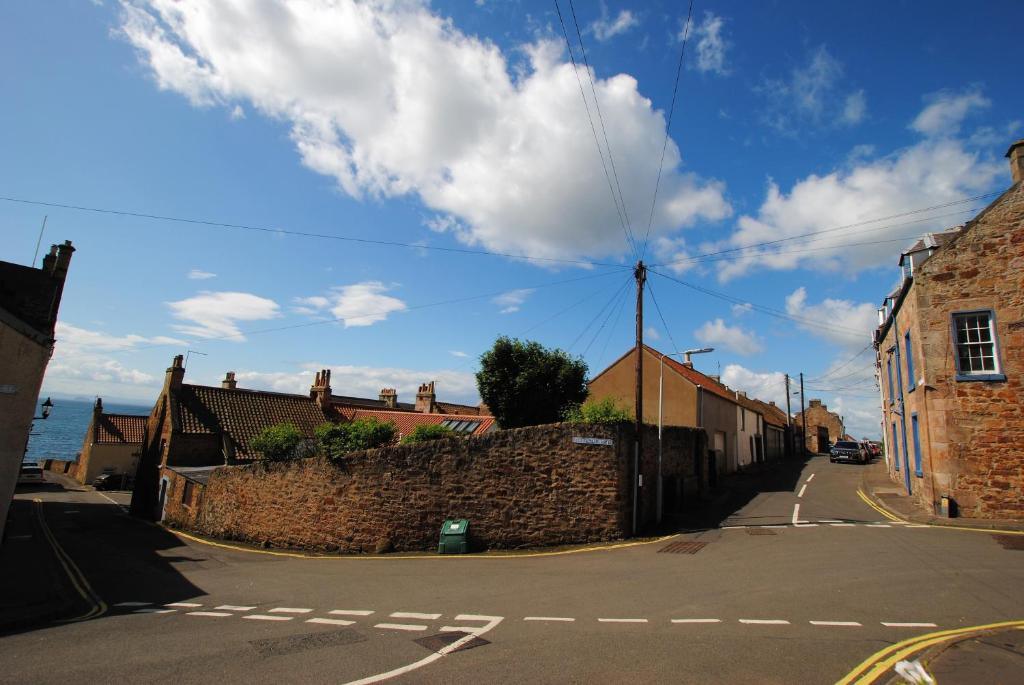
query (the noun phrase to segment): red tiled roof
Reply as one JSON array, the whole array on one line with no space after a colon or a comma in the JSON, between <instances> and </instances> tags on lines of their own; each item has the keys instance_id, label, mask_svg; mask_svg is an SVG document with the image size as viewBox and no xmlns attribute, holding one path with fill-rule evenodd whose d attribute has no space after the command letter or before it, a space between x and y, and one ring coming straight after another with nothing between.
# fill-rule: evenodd
<instances>
[{"instance_id":1,"label":"red tiled roof","mask_svg":"<svg viewBox=\"0 0 1024 685\"><path fill-rule=\"evenodd\" d=\"M735 394L717 381L670 357L666 356L664 360L665 366L671 369L692 383L721 397L734 403L738 404ZM644 344L644 349L650 354L660 359L662 353Z\"/></svg>"},{"instance_id":2,"label":"red tiled roof","mask_svg":"<svg viewBox=\"0 0 1024 685\"><path fill-rule=\"evenodd\" d=\"M326 413L308 396L239 389L234 389L184 384L174 396L178 411L181 431L185 433L216 434L223 432L230 436L235 445L236 457L240 459L252 459L258 456L249 446L251 440L265 428L283 422L291 422L308 438L312 438L316 427L331 419L338 420L334 409Z\"/></svg>"},{"instance_id":3,"label":"red tiled roof","mask_svg":"<svg viewBox=\"0 0 1024 685\"><path fill-rule=\"evenodd\" d=\"M754 400L761 408L761 412L766 423L779 427L786 427L788 423L785 411L777 406L758 400Z\"/></svg>"},{"instance_id":4,"label":"red tiled roof","mask_svg":"<svg viewBox=\"0 0 1024 685\"><path fill-rule=\"evenodd\" d=\"M96 442L108 444L142 444L146 423L148 417L143 415L109 414L105 413L100 415L96 429Z\"/></svg>"},{"instance_id":5,"label":"red tiled roof","mask_svg":"<svg viewBox=\"0 0 1024 685\"><path fill-rule=\"evenodd\" d=\"M417 426L426 425L437 425L447 421L469 421L480 422L480 425L470 434L477 435L485 433L494 425L495 418L487 416L448 414L428 414L412 412L367 409L342 407L339 412L345 417L350 420L372 417L382 421L395 423L400 437L410 434Z\"/></svg>"}]
</instances>

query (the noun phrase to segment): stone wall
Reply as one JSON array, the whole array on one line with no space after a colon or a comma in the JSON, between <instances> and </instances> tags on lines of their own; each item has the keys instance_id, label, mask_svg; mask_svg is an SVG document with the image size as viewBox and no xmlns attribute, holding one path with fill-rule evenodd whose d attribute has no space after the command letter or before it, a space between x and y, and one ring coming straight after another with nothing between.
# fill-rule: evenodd
<instances>
[{"instance_id":1,"label":"stone wall","mask_svg":"<svg viewBox=\"0 0 1024 685\"><path fill-rule=\"evenodd\" d=\"M843 432L843 425L839 415L828 410L827 406L817 399L811 399L806 409L806 449L813 454L829 452L826 441L834 443L842 438ZM803 413L797 413L793 423L803 427ZM827 430L827 438L824 437ZM826 431L821 431L822 427Z\"/></svg>"},{"instance_id":2,"label":"stone wall","mask_svg":"<svg viewBox=\"0 0 1024 685\"><path fill-rule=\"evenodd\" d=\"M41 466L44 470L66 475L72 478L78 479L78 461L47 459L41 462Z\"/></svg>"},{"instance_id":3,"label":"stone wall","mask_svg":"<svg viewBox=\"0 0 1024 685\"><path fill-rule=\"evenodd\" d=\"M336 463L320 457L282 463L261 463L216 469L190 509L179 506L181 482L169 486L165 521L208 535L273 546L348 553L436 549L440 525L448 518L468 518L473 548L508 548L603 541L627 537L632 531L631 473L634 456L634 434L631 426L576 426L558 424L353 453ZM674 428L664 431L662 462L667 502L677 503L703 488L701 478L706 440L702 430ZM644 481L638 508L643 524L656 519L657 428L647 427L641 465ZM573 438L611 440L611 444L581 444Z\"/></svg>"}]
</instances>

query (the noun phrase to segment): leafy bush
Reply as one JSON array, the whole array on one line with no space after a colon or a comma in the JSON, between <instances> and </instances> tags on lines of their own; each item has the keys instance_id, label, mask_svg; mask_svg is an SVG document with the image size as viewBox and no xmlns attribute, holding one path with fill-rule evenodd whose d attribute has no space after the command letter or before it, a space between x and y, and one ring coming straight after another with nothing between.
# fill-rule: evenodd
<instances>
[{"instance_id":1,"label":"leafy bush","mask_svg":"<svg viewBox=\"0 0 1024 685\"><path fill-rule=\"evenodd\" d=\"M480 370L476 375L478 389L483 400L504 429L558 422L569 407L583 402L587 395L586 377L588 365L580 358L574 358L561 349L548 349L536 342L499 337L491 348L480 357Z\"/></svg>"},{"instance_id":2,"label":"leafy bush","mask_svg":"<svg viewBox=\"0 0 1024 685\"><path fill-rule=\"evenodd\" d=\"M452 437L456 435L455 431L448 427L440 424L432 425L421 425L414 428L412 432L402 438L401 445L414 444L448 437Z\"/></svg>"},{"instance_id":3,"label":"leafy bush","mask_svg":"<svg viewBox=\"0 0 1024 685\"><path fill-rule=\"evenodd\" d=\"M634 413L624 407L613 397L606 397L598 400L590 400L582 404L572 407L565 413L564 418L568 423L583 424L612 424L624 422L630 422L634 420Z\"/></svg>"},{"instance_id":4,"label":"leafy bush","mask_svg":"<svg viewBox=\"0 0 1024 685\"><path fill-rule=\"evenodd\" d=\"M284 461L297 458L299 454L299 447L304 442L304 437L297 427L288 421L264 428L249 444L252 449L262 453L262 458L269 461Z\"/></svg>"},{"instance_id":5,"label":"leafy bush","mask_svg":"<svg viewBox=\"0 0 1024 685\"><path fill-rule=\"evenodd\" d=\"M321 452L334 460L347 453L384 446L394 441L397 434L397 428L393 422L382 422L372 416L346 423L324 423L315 430L316 439Z\"/></svg>"}]
</instances>

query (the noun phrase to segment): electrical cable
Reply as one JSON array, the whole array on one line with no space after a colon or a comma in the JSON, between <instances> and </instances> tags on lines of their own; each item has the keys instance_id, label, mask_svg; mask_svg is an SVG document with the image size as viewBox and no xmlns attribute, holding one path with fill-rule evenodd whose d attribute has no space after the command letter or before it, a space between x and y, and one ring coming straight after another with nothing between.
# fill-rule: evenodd
<instances>
[{"instance_id":1,"label":"electrical cable","mask_svg":"<svg viewBox=\"0 0 1024 685\"><path fill-rule=\"evenodd\" d=\"M604 312L619 296L621 291L625 289L633 279L631 274L613 295L611 299L603 305L597 313L577 336L573 341L565 350L570 352L580 340L598 320Z\"/></svg>"},{"instance_id":2,"label":"electrical cable","mask_svg":"<svg viewBox=\"0 0 1024 685\"><path fill-rule=\"evenodd\" d=\"M674 352L678 354L680 350L678 346L675 342L670 329L662 313L662 311L654 293L653 286L650 281L647 282L648 287L651 297L662 323L671 344Z\"/></svg>"}]
</instances>

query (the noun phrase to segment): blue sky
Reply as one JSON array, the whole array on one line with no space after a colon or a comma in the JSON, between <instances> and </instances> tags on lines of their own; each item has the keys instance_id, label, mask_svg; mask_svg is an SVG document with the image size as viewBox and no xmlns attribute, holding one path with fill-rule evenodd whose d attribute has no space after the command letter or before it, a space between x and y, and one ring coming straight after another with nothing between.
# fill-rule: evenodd
<instances>
[{"instance_id":1,"label":"blue sky","mask_svg":"<svg viewBox=\"0 0 1024 685\"><path fill-rule=\"evenodd\" d=\"M335 393L372 395L390 385L408 399L421 381L436 380L443 399L475 401L474 360L500 333L530 338L583 355L595 374L632 344L630 252L599 154L603 122L630 226L641 237L652 226L644 258L656 271L733 299L715 298L653 273L650 280L665 321L648 298L649 343L664 350L711 345L717 352L696 359L699 368L763 398L784 402L781 373L808 374L808 397L822 397L859 435L878 433L870 353L847 362L868 344L876 306L896 282L899 250L920 234L966 221L1010 180L1003 152L1021 133L1024 99L1006 51L1024 14L1020 4L893 3L868 7L846 3L695 3L657 203L651 208L687 7L679 3L574 3L594 83L583 66L574 74L553 2L132 2L5 3L0 12L0 196L17 199L424 246L410 248L127 216L0 200L0 259L28 264L45 215L45 243L69 239L77 246L44 393L151 402L172 356L191 348L188 379L211 384L233 369L244 386L304 392L316 368L332 367ZM581 57L569 2L559 0L578 61ZM523 258L474 255L432 248L502 252ZM582 86L600 143L591 131Z\"/></svg>"}]
</instances>

